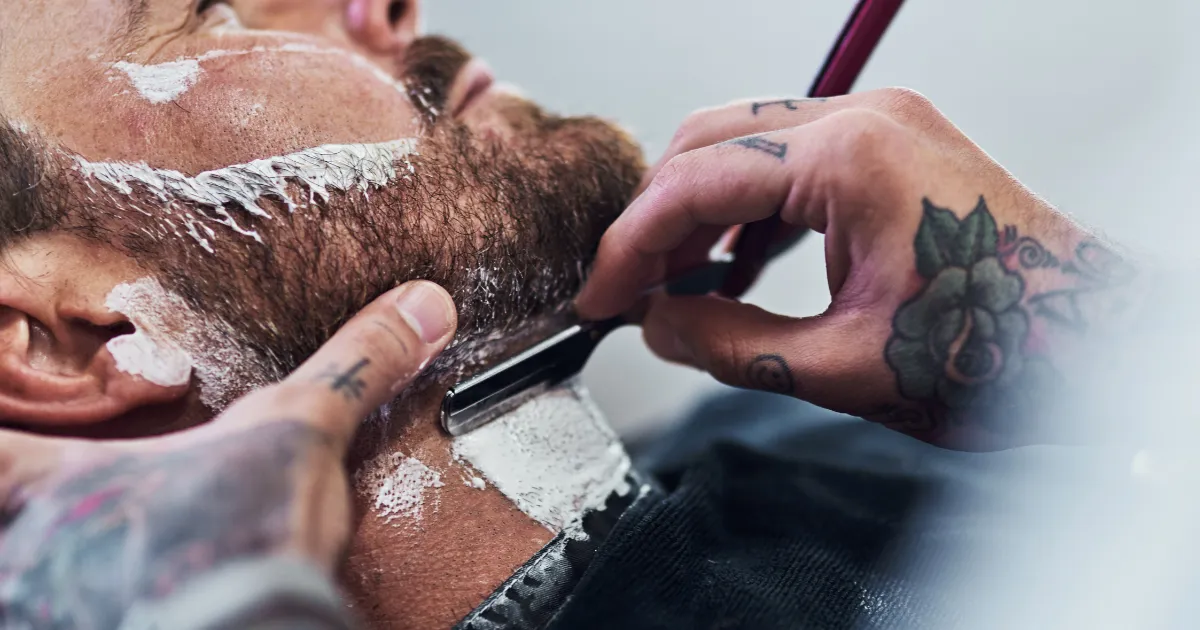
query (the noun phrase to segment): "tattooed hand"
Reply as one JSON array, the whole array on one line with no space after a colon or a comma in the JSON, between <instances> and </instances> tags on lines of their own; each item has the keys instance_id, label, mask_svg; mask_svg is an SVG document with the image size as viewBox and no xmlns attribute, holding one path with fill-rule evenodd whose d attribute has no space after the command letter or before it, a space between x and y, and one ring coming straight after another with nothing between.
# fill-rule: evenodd
<instances>
[{"instance_id":1,"label":"tattooed hand","mask_svg":"<svg viewBox=\"0 0 1200 630\"><path fill-rule=\"evenodd\" d=\"M277 555L296 556L330 572L349 532L348 484L341 461L361 419L406 386L452 337L456 318L450 297L438 286L418 281L386 294L362 312L287 380L243 398L210 424L172 436L130 442L98 443L0 432L0 627L8 628L104 630L119 628L128 615L169 595L194 578L229 561Z\"/></svg>"},{"instance_id":2,"label":"tattooed hand","mask_svg":"<svg viewBox=\"0 0 1200 630\"><path fill-rule=\"evenodd\" d=\"M833 302L823 315L799 320L719 297L653 297L643 323L647 342L659 356L698 367L731 384L796 396L829 408L867 417L931 442L968 449L996 448L1044 438L1055 432L1038 419L1048 396L1060 386L1070 354L1089 336L1120 324L1134 308L1134 270L1112 251L1017 182L920 95L903 89L886 89L824 100L784 99L740 103L695 114L686 121L661 161L647 174L644 191L604 236L591 279L576 303L582 316L601 319L627 310L647 288L707 262L710 249L730 227L780 215L783 232L811 229L825 234L827 276Z\"/></svg>"}]
</instances>

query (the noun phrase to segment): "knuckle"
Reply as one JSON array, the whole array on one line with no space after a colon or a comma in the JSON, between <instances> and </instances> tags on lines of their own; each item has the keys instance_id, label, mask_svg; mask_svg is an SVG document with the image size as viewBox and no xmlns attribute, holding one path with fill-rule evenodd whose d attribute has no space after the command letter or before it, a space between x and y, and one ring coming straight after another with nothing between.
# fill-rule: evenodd
<instances>
[{"instance_id":1,"label":"knuckle","mask_svg":"<svg viewBox=\"0 0 1200 630\"><path fill-rule=\"evenodd\" d=\"M714 378L723 383L734 386L745 386L746 382L741 371L738 367L745 352L744 343L738 339L738 336L729 332L722 332L713 336L708 347L709 354L707 363Z\"/></svg>"},{"instance_id":2,"label":"knuckle","mask_svg":"<svg viewBox=\"0 0 1200 630\"><path fill-rule=\"evenodd\" d=\"M884 111L888 112L897 120L907 124L919 126L923 128L942 119L942 114L929 98L917 91L910 88L900 87L890 87L881 90L884 104Z\"/></svg>"},{"instance_id":3,"label":"knuckle","mask_svg":"<svg viewBox=\"0 0 1200 630\"><path fill-rule=\"evenodd\" d=\"M867 109L856 108L837 113L829 118L826 129L832 137L824 145L831 148L837 153L837 157L852 160L860 164L862 159L870 159L880 154L894 143L902 130L895 122L883 114Z\"/></svg>"},{"instance_id":4,"label":"knuckle","mask_svg":"<svg viewBox=\"0 0 1200 630\"><path fill-rule=\"evenodd\" d=\"M695 162L695 158L693 152L688 152L673 157L664 164L658 175L651 184L650 190L662 192L674 189L678 185L685 184L689 173Z\"/></svg>"},{"instance_id":5,"label":"knuckle","mask_svg":"<svg viewBox=\"0 0 1200 630\"><path fill-rule=\"evenodd\" d=\"M683 146L687 144L689 140L704 133L704 132L710 125L711 120L717 110L714 108L707 108L694 111L685 117L678 128L672 140L672 146Z\"/></svg>"},{"instance_id":6,"label":"knuckle","mask_svg":"<svg viewBox=\"0 0 1200 630\"><path fill-rule=\"evenodd\" d=\"M920 109L933 109L933 104L925 95L918 91L907 87L894 86L883 88L879 91L884 101L898 108L915 110Z\"/></svg>"}]
</instances>

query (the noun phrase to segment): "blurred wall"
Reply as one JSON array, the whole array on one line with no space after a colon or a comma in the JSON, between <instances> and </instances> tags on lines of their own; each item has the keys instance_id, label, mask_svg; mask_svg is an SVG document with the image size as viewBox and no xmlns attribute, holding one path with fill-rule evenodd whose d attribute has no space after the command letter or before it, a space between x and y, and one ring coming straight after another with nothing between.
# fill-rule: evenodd
<instances>
[{"instance_id":1,"label":"blurred wall","mask_svg":"<svg viewBox=\"0 0 1200 630\"><path fill-rule=\"evenodd\" d=\"M1200 164L1200 41L1190 33L1200 22L1200 4L1189 0L1108 1L1104 0L1011 0L985 3L956 0L909 0L857 86L859 90L900 84L924 92L962 129L1028 185L1067 212L1124 243L1164 257L1192 256L1200 207L1193 187ZM603 3L566 0L428 0L425 5L428 30L451 35L491 62L501 80L517 83L537 100L563 113L597 113L620 121L641 139L651 160L658 159L681 119L694 109L754 96L803 94L854 2L850 0L611 0ZM676 417L702 393L717 387L707 376L657 362L642 346L637 332L627 329L603 344L584 376L617 429L633 435ZM796 316L819 313L828 303L820 239L814 238L780 261L747 299Z\"/></svg>"}]
</instances>

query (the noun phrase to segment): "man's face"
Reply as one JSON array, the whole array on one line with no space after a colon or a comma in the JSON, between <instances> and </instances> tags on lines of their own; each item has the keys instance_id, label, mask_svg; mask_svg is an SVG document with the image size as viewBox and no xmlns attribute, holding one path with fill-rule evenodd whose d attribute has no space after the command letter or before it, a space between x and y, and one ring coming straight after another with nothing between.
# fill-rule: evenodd
<instances>
[{"instance_id":1,"label":"man's face","mask_svg":"<svg viewBox=\"0 0 1200 630\"><path fill-rule=\"evenodd\" d=\"M427 278L447 286L460 306L462 330L467 340L502 334L525 320L562 307L576 288L605 227L622 210L641 173L640 153L624 134L599 120L556 118L493 86L488 71L448 40L416 37L417 3L376 0L0 0L0 115L44 141L56 182L44 185L54 214L49 227L122 252L199 312L205 327L227 331L272 379L291 369L370 298L408 279ZM311 159L313 147L380 144L404 147L392 174L365 176L359 147L350 183L326 176L317 184L264 158ZM202 172L236 173L213 183L259 197L249 206L226 194L193 194L147 184L178 176L192 187ZM284 192L246 183L246 174L265 165L288 176ZM133 177L97 176L114 168Z\"/></svg>"},{"instance_id":2,"label":"man's face","mask_svg":"<svg viewBox=\"0 0 1200 630\"><path fill-rule=\"evenodd\" d=\"M2 0L0 97L9 113L18 113L67 148L91 160L138 162L193 173L320 145L383 141L416 136L422 129L421 113L398 80L415 41L416 3L357 0ZM490 118L482 101L470 113L459 111L488 83L487 71L477 66L445 79L450 109L477 130L488 127ZM159 68L158 92L149 78L139 88L132 75L139 68ZM200 66L188 79L186 70L162 65L176 62Z\"/></svg>"}]
</instances>

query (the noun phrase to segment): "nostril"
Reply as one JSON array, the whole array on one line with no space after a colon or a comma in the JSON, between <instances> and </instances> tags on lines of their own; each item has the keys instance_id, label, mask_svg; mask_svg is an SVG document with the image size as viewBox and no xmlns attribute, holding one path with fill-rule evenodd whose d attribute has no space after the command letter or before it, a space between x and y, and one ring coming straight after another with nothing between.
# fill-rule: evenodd
<instances>
[{"instance_id":1,"label":"nostril","mask_svg":"<svg viewBox=\"0 0 1200 630\"><path fill-rule=\"evenodd\" d=\"M407 12L407 2L403 0L393 0L388 7L388 18L389 22L393 28L397 27Z\"/></svg>"}]
</instances>

